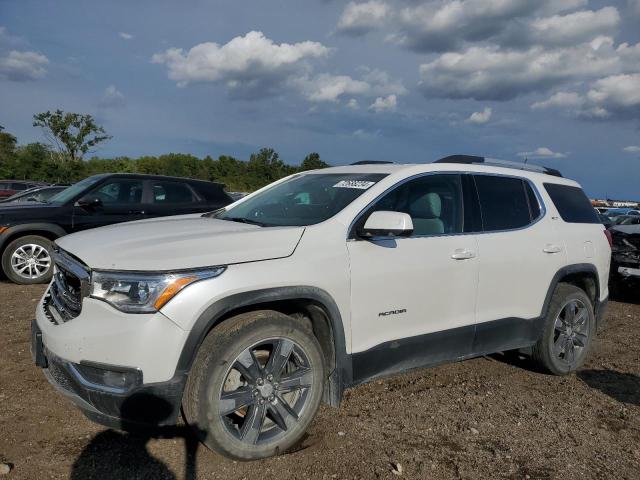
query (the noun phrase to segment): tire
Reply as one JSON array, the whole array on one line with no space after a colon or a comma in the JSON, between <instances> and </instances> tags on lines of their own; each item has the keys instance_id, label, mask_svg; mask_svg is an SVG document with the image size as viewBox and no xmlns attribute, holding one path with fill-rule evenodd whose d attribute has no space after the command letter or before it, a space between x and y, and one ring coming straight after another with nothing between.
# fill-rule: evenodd
<instances>
[{"instance_id":1,"label":"tire","mask_svg":"<svg viewBox=\"0 0 640 480\"><path fill-rule=\"evenodd\" d=\"M50 240L44 237L36 235L28 235L16 239L9 243L4 250L2 256L2 268L4 273L9 280L15 283L25 285L30 284L47 283L51 280L53 273L53 264L50 253L52 244ZM27 263L22 262L28 258ZM19 269L26 268L21 272Z\"/></svg>"},{"instance_id":2,"label":"tire","mask_svg":"<svg viewBox=\"0 0 640 480\"><path fill-rule=\"evenodd\" d=\"M322 396L325 374L325 363L319 343L306 323L275 311L265 310L245 313L226 320L208 334L199 349L186 385L183 400L183 412L186 420L194 429L202 442L209 448L225 456L239 460L254 460L279 454L290 449L301 439L316 413ZM279 356L273 352L285 352ZM278 371L279 365L285 366Z\"/></svg>"},{"instance_id":3,"label":"tire","mask_svg":"<svg viewBox=\"0 0 640 480\"><path fill-rule=\"evenodd\" d=\"M559 283L551 299L544 323L543 334L532 350L532 358L541 367L554 375L567 375L577 370L585 361L596 333L596 320L591 300L583 290L573 285Z\"/></svg>"}]
</instances>

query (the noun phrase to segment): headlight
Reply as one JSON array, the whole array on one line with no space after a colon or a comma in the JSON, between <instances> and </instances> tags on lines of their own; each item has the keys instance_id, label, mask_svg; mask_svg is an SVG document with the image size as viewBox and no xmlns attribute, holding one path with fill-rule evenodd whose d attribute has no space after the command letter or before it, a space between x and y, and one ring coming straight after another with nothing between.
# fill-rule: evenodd
<instances>
[{"instance_id":1,"label":"headlight","mask_svg":"<svg viewBox=\"0 0 640 480\"><path fill-rule=\"evenodd\" d=\"M153 313L160 309L179 292L185 287L201 280L217 277L224 271L226 267L216 267L211 269L171 273L146 273L108 272L96 271L92 272L91 297L105 301L119 310L130 313Z\"/></svg>"}]
</instances>

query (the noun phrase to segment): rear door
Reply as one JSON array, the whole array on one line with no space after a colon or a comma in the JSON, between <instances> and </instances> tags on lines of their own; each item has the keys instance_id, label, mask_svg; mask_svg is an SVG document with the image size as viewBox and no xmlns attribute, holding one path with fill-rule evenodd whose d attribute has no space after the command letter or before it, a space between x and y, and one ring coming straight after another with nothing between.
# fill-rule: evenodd
<instances>
[{"instance_id":1,"label":"rear door","mask_svg":"<svg viewBox=\"0 0 640 480\"><path fill-rule=\"evenodd\" d=\"M149 181L151 199L147 210L147 214L152 217L189 214L207 211L206 204L193 188L186 182L159 179Z\"/></svg>"},{"instance_id":2,"label":"rear door","mask_svg":"<svg viewBox=\"0 0 640 480\"><path fill-rule=\"evenodd\" d=\"M566 264L566 253L563 240L551 216L546 214L541 197L534 184L527 179L508 176L473 174L481 210L482 234L478 235L479 261L479 282L478 289L476 338L474 344L474 353L493 352L523 346L536 338L540 326L538 321L550 284L556 272Z\"/></svg>"},{"instance_id":3,"label":"rear door","mask_svg":"<svg viewBox=\"0 0 640 480\"><path fill-rule=\"evenodd\" d=\"M73 209L73 230L77 231L111 224L137 220L146 218L147 216L143 199L144 183L142 179L117 177L105 181L88 192L83 198L99 198L102 205L94 208L82 207L76 204Z\"/></svg>"}]
</instances>

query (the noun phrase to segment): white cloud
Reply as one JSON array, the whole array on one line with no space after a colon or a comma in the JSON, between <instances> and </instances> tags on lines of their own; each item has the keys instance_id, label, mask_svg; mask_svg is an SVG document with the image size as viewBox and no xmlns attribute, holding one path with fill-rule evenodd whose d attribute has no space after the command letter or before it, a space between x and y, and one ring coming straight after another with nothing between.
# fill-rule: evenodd
<instances>
[{"instance_id":1,"label":"white cloud","mask_svg":"<svg viewBox=\"0 0 640 480\"><path fill-rule=\"evenodd\" d=\"M580 80L586 77L597 77L619 73L630 68L640 68L640 63L635 63L636 58L640 58L640 46L624 44L615 49L613 39L607 37L598 37L590 42L574 46L551 49L537 46L522 51L503 49L496 45L472 47L462 52L449 52L441 55L434 60L420 66L420 87L427 96L454 98L473 98L477 100L508 100L523 94L538 91L544 91L569 81Z\"/></svg>"},{"instance_id":2,"label":"white cloud","mask_svg":"<svg viewBox=\"0 0 640 480\"><path fill-rule=\"evenodd\" d=\"M346 96L363 96L370 97L377 96L400 95L406 93L406 89L399 81L392 79L388 73L378 70L364 69L360 80L347 75L334 75L325 73L316 75L309 75L292 79L290 83L292 87L299 91L307 99L314 102L336 102Z\"/></svg>"},{"instance_id":3,"label":"white cloud","mask_svg":"<svg viewBox=\"0 0 640 480\"><path fill-rule=\"evenodd\" d=\"M410 48L421 51L440 52L455 49L466 41L477 41L486 40L502 31L510 21L521 16L530 14L538 8L537 4L543 2L533 2L529 0L455 0L444 2L429 2L403 8L399 13L398 32L394 36L397 42Z\"/></svg>"},{"instance_id":4,"label":"white cloud","mask_svg":"<svg viewBox=\"0 0 640 480\"><path fill-rule=\"evenodd\" d=\"M587 10L567 14L535 19L530 23L530 32L531 40L536 43L552 45L569 45L592 39L597 36L614 32L620 23L620 15L615 7L608 6L596 11Z\"/></svg>"},{"instance_id":5,"label":"white cloud","mask_svg":"<svg viewBox=\"0 0 640 480\"><path fill-rule=\"evenodd\" d=\"M0 55L0 78L4 78L15 81L36 80L44 77L47 73L46 66L50 63L46 56L32 51L20 51L12 50L7 53Z\"/></svg>"},{"instance_id":6,"label":"white cloud","mask_svg":"<svg viewBox=\"0 0 640 480\"><path fill-rule=\"evenodd\" d=\"M355 98L351 98L347 103L346 105L347 107L352 109L355 110L359 109L359 104L357 100Z\"/></svg>"},{"instance_id":7,"label":"white cloud","mask_svg":"<svg viewBox=\"0 0 640 480\"><path fill-rule=\"evenodd\" d=\"M628 147L624 147L623 150L624 152L633 154L640 153L640 146L626 146Z\"/></svg>"},{"instance_id":8,"label":"white cloud","mask_svg":"<svg viewBox=\"0 0 640 480\"><path fill-rule=\"evenodd\" d=\"M490 107L486 107L483 111L478 112L474 112L464 121L467 123L476 124L478 125L487 123L491 119L492 115L492 110Z\"/></svg>"},{"instance_id":9,"label":"white cloud","mask_svg":"<svg viewBox=\"0 0 640 480\"><path fill-rule=\"evenodd\" d=\"M352 77L345 75L321 74L311 78L310 77L297 79L294 83L303 93L308 100L316 102L336 102L341 97L345 95L360 95L367 94L370 89L370 85L365 81L353 79Z\"/></svg>"},{"instance_id":10,"label":"white cloud","mask_svg":"<svg viewBox=\"0 0 640 480\"><path fill-rule=\"evenodd\" d=\"M521 157L534 159L553 158L566 158L567 156L565 153L555 152L550 149L546 147L539 147L533 151L527 152L519 152L517 155Z\"/></svg>"},{"instance_id":11,"label":"white cloud","mask_svg":"<svg viewBox=\"0 0 640 480\"><path fill-rule=\"evenodd\" d=\"M386 97L377 97L374 102L374 103L369 106L369 109L374 111L378 113L386 111L392 111L396 109L397 105L397 97L394 93Z\"/></svg>"},{"instance_id":12,"label":"white cloud","mask_svg":"<svg viewBox=\"0 0 640 480\"><path fill-rule=\"evenodd\" d=\"M100 102L100 106L106 108L110 108L122 106L125 102L125 98L123 94L113 85L109 85L105 90L101 98Z\"/></svg>"},{"instance_id":13,"label":"white cloud","mask_svg":"<svg viewBox=\"0 0 640 480\"><path fill-rule=\"evenodd\" d=\"M134 35L124 32L119 32L118 34L120 38L124 39L125 40L130 40L134 38Z\"/></svg>"},{"instance_id":14,"label":"white cloud","mask_svg":"<svg viewBox=\"0 0 640 480\"><path fill-rule=\"evenodd\" d=\"M583 113L587 116L604 118L612 116L625 118L630 117L638 118L640 114L640 73L609 76L595 81L587 93L586 97L587 101L587 110Z\"/></svg>"},{"instance_id":15,"label":"white cloud","mask_svg":"<svg viewBox=\"0 0 640 480\"><path fill-rule=\"evenodd\" d=\"M575 108L579 107L584 103L584 99L577 93L573 92L557 92L546 100L538 102L531 105L531 109L563 108Z\"/></svg>"},{"instance_id":16,"label":"white cloud","mask_svg":"<svg viewBox=\"0 0 640 480\"><path fill-rule=\"evenodd\" d=\"M241 96L256 96L269 94L283 87L292 76L305 70L305 61L329 56L330 49L317 42L307 41L291 44L284 43L276 44L261 32L252 31L243 36L238 36L223 45L211 42L198 44L186 52L182 49L172 48L152 56L152 63L168 65L169 78L177 82L178 86L184 86L196 82L222 82L234 93Z\"/></svg>"},{"instance_id":17,"label":"white cloud","mask_svg":"<svg viewBox=\"0 0 640 480\"><path fill-rule=\"evenodd\" d=\"M338 23L337 30L341 32L353 35L362 35L380 26L384 23L385 19L390 13L390 8L385 2L378 0L372 0L367 2L361 3L352 2L348 3L340 17Z\"/></svg>"}]
</instances>

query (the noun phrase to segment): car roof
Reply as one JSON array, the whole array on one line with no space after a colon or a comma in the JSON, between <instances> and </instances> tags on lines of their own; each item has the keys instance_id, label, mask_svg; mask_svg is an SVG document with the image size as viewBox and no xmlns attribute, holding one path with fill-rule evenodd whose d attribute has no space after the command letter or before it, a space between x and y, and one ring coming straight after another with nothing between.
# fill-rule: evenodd
<instances>
[{"instance_id":1,"label":"car roof","mask_svg":"<svg viewBox=\"0 0 640 480\"><path fill-rule=\"evenodd\" d=\"M422 164L412 163L403 164L391 163L352 165L333 167L310 171L308 173L320 174L324 173L347 174L373 174L377 173L403 177L432 172L482 173L527 178L543 183L557 183L572 186L579 186L575 181L565 178L540 172L483 164L441 163L426 163Z\"/></svg>"},{"instance_id":2,"label":"car roof","mask_svg":"<svg viewBox=\"0 0 640 480\"><path fill-rule=\"evenodd\" d=\"M224 185L220 182L210 181L206 180L190 178L186 177L172 176L158 175L153 174L131 173L104 173L100 174L94 175L94 177L99 177L103 178L110 177L126 177L130 178L151 179L174 181L199 182L207 184Z\"/></svg>"}]
</instances>

